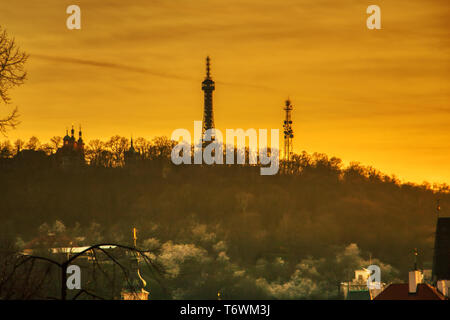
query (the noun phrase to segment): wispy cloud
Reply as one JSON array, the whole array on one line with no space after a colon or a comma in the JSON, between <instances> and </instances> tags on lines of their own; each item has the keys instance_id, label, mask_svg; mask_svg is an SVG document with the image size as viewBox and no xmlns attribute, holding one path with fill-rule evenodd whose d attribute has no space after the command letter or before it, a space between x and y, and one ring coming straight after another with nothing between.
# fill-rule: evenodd
<instances>
[{"instance_id":1,"label":"wispy cloud","mask_svg":"<svg viewBox=\"0 0 450 320\"><path fill-rule=\"evenodd\" d=\"M173 79L181 80L194 81L195 79L162 72L157 71L146 68L127 65L109 62L98 61L81 59L77 58L67 57L62 57L39 54L31 54L31 58L43 59L44 60L56 62L76 64L103 68L116 69L125 71L130 72L135 72L149 75L159 77Z\"/></svg>"},{"instance_id":2,"label":"wispy cloud","mask_svg":"<svg viewBox=\"0 0 450 320\"><path fill-rule=\"evenodd\" d=\"M30 54L31 58L35 58L55 62L59 62L63 63L76 64L101 68L116 69L128 72L134 72L163 78L179 80L186 81L196 82L199 80L197 78L182 76L177 75L158 71L143 67L139 67L122 64L111 62L91 60L82 59L70 57L66 57L54 56L42 54ZM217 83L222 85L229 86L243 86L251 88L274 91L275 89L260 85L254 84L243 83L235 82L231 82L217 81Z\"/></svg>"}]
</instances>

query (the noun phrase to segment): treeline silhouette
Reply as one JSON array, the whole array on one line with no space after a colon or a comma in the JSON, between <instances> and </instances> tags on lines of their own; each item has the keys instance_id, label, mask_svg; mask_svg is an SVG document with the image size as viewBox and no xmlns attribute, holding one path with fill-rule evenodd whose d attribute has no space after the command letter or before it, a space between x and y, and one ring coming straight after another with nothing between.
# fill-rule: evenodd
<instances>
[{"instance_id":1,"label":"treeline silhouette","mask_svg":"<svg viewBox=\"0 0 450 320\"><path fill-rule=\"evenodd\" d=\"M124 166L124 154L130 147L130 140L126 138L117 135L112 137L107 141L103 141L96 139L89 142L85 147L85 154L86 162L92 166L115 167ZM52 137L48 143L41 143L37 137L33 136L27 142L20 139L18 139L12 143L8 140L0 142L0 159L11 159L21 151L34 151L39 154L49 156L55 153L63 144L63 138L59 136ZM150 141L143 138L138 138L134 140L134 147L140 154L141 160L150 160L167 159L170 155L174 142L169 140L167 137L156 137Z\"/></svg>"},{"instance_id":2,"label":"treeline silhouette","mask_svg":"<svg viewBox=\"0 0 450 320\"><path fill-rule=\"evenodd\" d=\"M116 136L105 142L94 140L86 145L86 158L90 164L83 167L64 169L51 164L51 156L62 142L57 137L47 144L40 144L36 137L28 141L2 142L0 148L0 232L5 239L13 240L19 248L23 248L56 221L61 221L65 226L66 237L71 239L73 245L128 241L131 228L138 227L141 245L157 244L167 252L161 258L175 264L181 271L167 280L173 287L173 297L214 298L214 290L224 289L229 298L318 297L337 297L337 283L353 278L352 270L371 257L393 267L392 275L405 280L413 262L412 249L419 248L421 267L430 268L433 254L436 200L440 198L443 214L449 214L450 190L448 185L402 183L395 177L384 174L373 168L354 163L345 167L340 159L319 153L309 154L305 152L294 155L290 164L282 163L279 175L261 176L258 166L238 165L173 165L169 157L174 142L162 136L149 141L141 138L134 139L134 146L142 155L138 165L125 166L124 153L131 146L128 139ZM313 281L326 281L321 293L277 294L277 285L297 280L301 261L308 261L323 274ZM353 249L356 244L360 258L346 268L337 267L349 246ZM16 158L17 151L29 149L43 155L34 165ZM192 290L193 274L209 279L201 286ZM326 273L336 267L336 274ZM175 252L183 257L175 259ZM250 281L255 289L249 290Z\"/></svg>"}]
</instances>

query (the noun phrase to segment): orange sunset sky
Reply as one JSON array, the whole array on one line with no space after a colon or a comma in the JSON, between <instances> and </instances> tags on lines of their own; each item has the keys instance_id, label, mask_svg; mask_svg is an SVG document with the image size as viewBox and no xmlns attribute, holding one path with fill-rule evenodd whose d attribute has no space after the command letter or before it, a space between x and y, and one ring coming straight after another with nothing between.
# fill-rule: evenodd
<instances>
[{"instance_id":1,"label":"orange sunset sky","mask_svg":"<svg viewBox=\"0 0 450 320\"><path fill-rule=\"evenodd\" d=\"M385 173L397 175L402 181L450 183L450 58L450 7L447 0L397 0L393 1L329 0L107 0L3 0L0 9L0 23L30 56L27 63L28 81L11 92L14 106L20 107L21 125L8 133L8 140L27 139L34 134L44 143L55 135L64 136L66 127L82 125L86 142L98 138L104 140L115 134L137 137L170 136L175 128L193 129L193 120L202 120L203 100L201 85L205 72L205 55L212 57L212 75L217 84L213 99L216 128L281 128L283 118L282 103L289 96L294 104L294 151L320 152L343 159L345 163L356 161L373 166ZM82 14L82 30L66 29L66 7L73 4L80 5ZM367 30L366 25L366 7L372 4L380 5L382 30ZM0 115L6 114L2 105Z\"/></svg>"}]
</instances>

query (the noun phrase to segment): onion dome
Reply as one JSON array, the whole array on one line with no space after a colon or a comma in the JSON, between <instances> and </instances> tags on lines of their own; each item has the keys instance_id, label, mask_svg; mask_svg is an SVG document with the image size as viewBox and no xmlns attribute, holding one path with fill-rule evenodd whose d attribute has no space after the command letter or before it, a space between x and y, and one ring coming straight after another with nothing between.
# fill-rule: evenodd
<instances>
[{"instance_id":1,"label":"onion dome","mask_svg":"<svg viewBox=\"0 0 450 320\"><path fill-rule=\"evenodd\" d=\"M70 140L70 136L68 135L68 131L66 128L66 134L63 139L64 142L69 142Z\"/></svg>"}]
</instances>

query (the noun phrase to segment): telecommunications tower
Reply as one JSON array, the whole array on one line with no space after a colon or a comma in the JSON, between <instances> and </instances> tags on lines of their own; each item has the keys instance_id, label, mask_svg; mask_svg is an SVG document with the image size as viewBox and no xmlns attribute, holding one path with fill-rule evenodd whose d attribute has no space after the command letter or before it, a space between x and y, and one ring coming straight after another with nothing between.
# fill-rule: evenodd
<instances>
[{"instance_id":1,"label":"telecommunications tower","mask_svg":"<svg viewBox=\"0 0 450 320\"><path fill-rule=\"evenodd\" d=\"M212 96L215 89L215 83L212 79L210 73L210 60L209 55L206 59L206 75L205 79L202 83L202 89L204 92L204 104L203 127L203 137L207 130L215 128L214 127L213 102Z\"/></svg>"},{"instance_id":2,"label":"telecommunications tower","mask_svg":"<svg viewBox=\"0 0 450 320\"><path fill-rule=\"evenodd\" d=\"M291 158L293 151L293 136L294 138L292 126L291 112L293 108L291 103L289 99L287 100L286 100L284 109L285 111L285 118L283 126L284 130L284 159L287 163L288 162L292 159Z\"/></svg>"}]
</instances>

